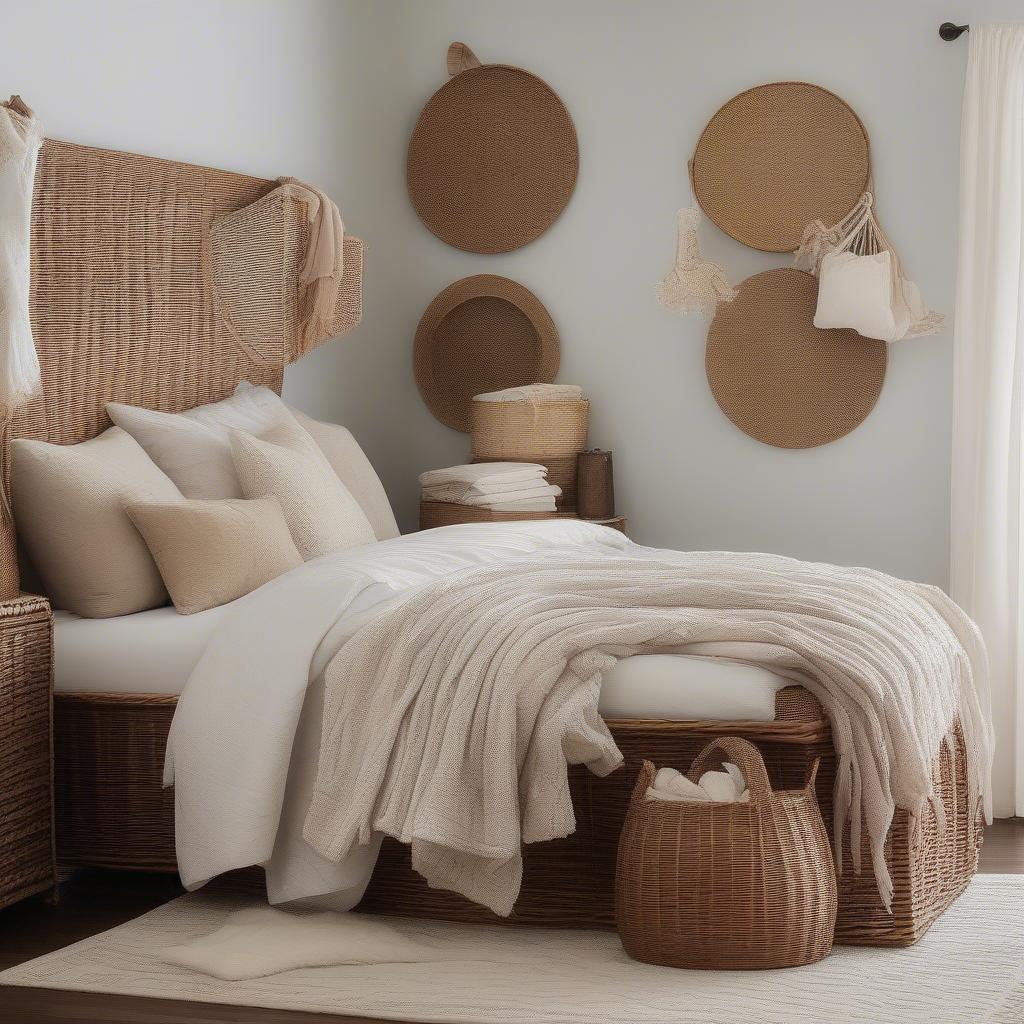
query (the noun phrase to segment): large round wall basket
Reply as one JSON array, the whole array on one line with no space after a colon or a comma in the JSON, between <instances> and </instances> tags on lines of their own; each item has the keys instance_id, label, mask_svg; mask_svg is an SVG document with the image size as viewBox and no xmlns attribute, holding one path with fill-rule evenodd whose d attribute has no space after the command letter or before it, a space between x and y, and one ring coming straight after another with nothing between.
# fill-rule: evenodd
<instances>
[{"instance_id":1,"label":"large round wall basket","mask_svg":"<svg viewBox=\"0 0 1024 1024\"><path fill-rule=\"evenodd\" d=\"M836 440L853 430L869 415L881 392L887 363L887 343L866 339L850 329L819 329L813 326L818 284L811 275L792 269L777 269L751 276L740 285L734 302L721 304L709 330L706 353L706 373L716 401L730 420L751 437L776 447L794 449L814 447Z\"/></svg>"},{"instance_id":2,"label":"large round wall basket","mask_svg":"<svg viewBox=\"0 0 1024 1024\"><path fill-rule=\"evenodd\" d=\"M818 86L799 82L780 82L752 88L731 99L715 113L700 136L690 167L693 192L705 213L721 230L745 245L767 252L795 252L805 227L816 218L830 226L842 220L868 186L870 170L868 134L856 113L838 96Z\"/></svg>"},{"instance_id":3,"label":"large round wall basket","mask_svg":"<svg viewBox=\"0 0 1024 1024\"><path fill-rule=\"evenodd\" d=\"M448 54L448 71L453 77L430 98L416 123L408 149L407 179L410 198L423 223L441 240L457 248L476 253L501 253L514 250L536 239L557 219L571 197L577 179L579 155L574 125L562 101L545 82L523 69L499 64L482 65L465 44L453 43Z\"/></svg>"},{"instance_id":4,"label":"large round wall basket","mask_svg":"<svg viewBox=\"0 0 1024 1024\"><path fill-rule=\"evenodd\" d=\"M435 417L452 428L469 433L471 400L475 394L534 383L553 383L560 363L559 335L549 314L538 298L521 284L500 276L478 275L458 280L437 295L424 312L416 333L414 351L414 374L423 399Z\"/></svg>"}]
</instances>

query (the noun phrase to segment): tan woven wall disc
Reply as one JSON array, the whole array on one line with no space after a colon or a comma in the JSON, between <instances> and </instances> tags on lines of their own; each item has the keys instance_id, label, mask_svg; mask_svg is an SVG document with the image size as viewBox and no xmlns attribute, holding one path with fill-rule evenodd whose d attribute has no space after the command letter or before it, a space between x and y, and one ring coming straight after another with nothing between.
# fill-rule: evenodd
<instances>
[{"instance_id":1,"label":"tan woven wall disc","mask_svg":"<svg viewBox=\"0 0 1024 1024\"><path fill-rule=\"evenodd\" d=\"M719 228L741 243L762 251L779 252L795 251L806 225L818 217L827 225L836 223L851 210L868 185L870 167L868 134L857 115L841 98L818 86L795 81L758 86L734 97L716 112L700 136L690 167L694 195L707 215Z\"/></svg>"},{"instance_id":2,"label":"tan woven wall disc","mask_svg":"<svg viewBox=\"0 0 1024 1024\"><path fill-rule=\"evenodd\" d=\"M553 321L540 300L521 284L500 276L478 275L458 280L437 295L422 316L416 333L414 349L414 374L423 399L437 420L468 434L470 427L470 403L475 394L533 383L551 383L557 374L560 358L559 337Z\"/></svg>"},{"instance_id":3,"label":"tan woven wall disc","mask_svg":"<svg viewBox=\"0 0 1024 1024\"><path fill-rule=\"evenodd\" d=\"M806 448L825 444L849 433L867 417L880 395L887 363L887 344L864 338L851 329L819 329L812 326L817 297L817 282L811 275L792 269L776 269L752 276L741 284L735 301L720 305L708 333L705 372L719 408L743 431L761 442L783 448Z\"/></svg>"},{"instance_id":4,"label":"tan woven wall disc","mask_svg":"<svg viewBox=\"0 0 1024 1024\"><path fill-rule=\"evenodd\" d=\"M499 253L514 250L534 240L552 224L566 206L576 184L579 156L575 129L565 106L546 83L523 69L502 65L481 65L465 44L453 43L448 55L449 73L455 76L434 94L424 108L413 131L407 158L407 183L412 204L428 229L451 246L476 253Z\"/></svg>"}]
</instances>

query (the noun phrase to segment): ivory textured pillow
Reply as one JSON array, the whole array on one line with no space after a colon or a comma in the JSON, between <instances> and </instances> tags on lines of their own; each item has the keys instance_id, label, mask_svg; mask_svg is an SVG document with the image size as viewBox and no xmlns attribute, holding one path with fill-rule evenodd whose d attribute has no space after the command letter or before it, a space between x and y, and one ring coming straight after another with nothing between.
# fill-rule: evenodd
<instances>
[{"instance_id":1,"label":"ivory textured pillow","mask_svg":"<svg viewBox=\"0 0 1024 1024\"><path fill-rule=\"evenodd\" d=\"M126 504L126 511L148 545L177 611L186 615L224 604L243 596L302 563L276 497L245 499L154 501L137 501Z\"/></svg>"},{"instance_id":2,"label":"ivory textured pillow","mask_svg":"<svg viewBox=\"0 0 1024 1024\"><path fill-rule=\"evenodd\" d=\"M372 525L377 541L397 537L400 533L388 497L371 463L349 430L342 426L313 419L294 409L290 409L297 421L312 437L337 475L359 504Z\"/></svg>"},{"instance_id":3,"label":"ivory textured pillow","mask_svg":"<svg viewBox=\"0 0 1024 1024\"><path fill-rule=\"evenodd\" d=\"M231 432L231 446L237 476L244 494L251 499L274 495L279 501L295 544L305 561L330 552L349 548L376 540L372 526L356 500L325 461L318 448L311 441L312 450L298 450L257 438L245 432L236 430Z\"/></svg>"},{"instance_id":4,"label":"ivory textured pillow","mask_svg":"<svg viewBox=\"0 0 1024 1024\"><path fill-rule=\"evenodd\" d=\"M143 540L122 508L126 501L145 499L181 499L177 488L127 433L115 427L92 439L76 445L60 445L27 439L12 439L12 493L17 532L47 594L55 606L92 619L133 613L164 604L167 596L160 574Z\"/></svg>"}]
</instances>

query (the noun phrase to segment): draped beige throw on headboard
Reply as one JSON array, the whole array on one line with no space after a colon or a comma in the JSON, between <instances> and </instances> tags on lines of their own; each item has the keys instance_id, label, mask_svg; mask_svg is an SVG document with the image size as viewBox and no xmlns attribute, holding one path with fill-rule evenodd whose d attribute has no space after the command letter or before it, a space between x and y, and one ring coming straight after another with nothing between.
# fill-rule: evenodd
<instances>
[{"instance_id":1,"label":"draped beige throw on headboard","mask_svg":"<svg viewBox=\"0 0 1024 1024\"><path fill-rule=\"evenodd\" d=\"M3 444L4 480L8 476L8 437L31 437L57 443L78 443L109 427L105 403L116 401L174 412L227 397L242 378L280 390L283 364L303 354L301 299L290 285L304 259L308 218L302 200L280 189L275 182L187 164L47 140L40 154L33 201L31 308L33 332L42 370L42 392L15 415ZM332 328L335 337L354 327L361 315L362 242L348 235L344 239L344 272ZM0 598L14 596L19 586L14 531L5 516L0 539Z\"/></svg>"}]
</instances>

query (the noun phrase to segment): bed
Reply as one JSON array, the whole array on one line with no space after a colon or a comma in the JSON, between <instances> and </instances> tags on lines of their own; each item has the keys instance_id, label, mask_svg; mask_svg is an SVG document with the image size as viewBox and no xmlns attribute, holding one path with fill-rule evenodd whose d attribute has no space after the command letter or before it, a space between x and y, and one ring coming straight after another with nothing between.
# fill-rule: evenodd
<instances>
[{"instance_id":1,"label":"bed","mask_svg":"<svg viewBox=\"0 0 1024 1024\"><path fill-rule=\"evenodd\" d=\"M104 404L115 400L173 412L226 397L242 378L280 390L282 370L240 339L212 298L204 232L213 210L237 209L262 195L273 183L222 172L50 142L42 152L33 221L33 324L44 375L44 393L13 421L7 435L71 444L94 436L109 425ZM58 856L62 864L175 871L173 793L161 787L164 748L183 676L216 625L216 615L182 621L166 608L121 621L77 622L62 614L56 624L55 764ZM652 667L632 665L607 687L605 712L626 766L603 780L575 768L570 776L579 829L568 839L528 847L524 887L512 920L553 925L613 925L612 883L619 826L641 759L685 767L710 736L742 735L760 746L775 786L801 786L814 759L823 759L816 789L828 823L835 769L828 719L809 692L765 678L750 679L745 697L732 685L734 703L720 703L714 687L689 695L687 706L665 704ZM901 946L915 942L963 889L976 869L979 820L966 806L963 738L954 730L951 746L937 758L933 773L952 828L942 836L927 822L913 837L903 811L894 820L886 852L897 890L891 916L881 905L870 870L856 877L847 865L841 877L837 942ZM479 921L489 913L452 894L428 888L410 868L405 848L386 842L361 909ZM122 264L152 217L124 202L132 192L174 209L192 234L170 232L157 256L160 287L155 293L100 270ZM17 588L16 539L9 530L0 540L0 578L8 594ZM107 218L77 218L99 194L110 204ZM691 660L685 669L708 684L719 670ZM643 692L635 704L622 700L624 689ZM58 251L68 256L58 263L47 258Z\"/></svg>"}]
</instances>

